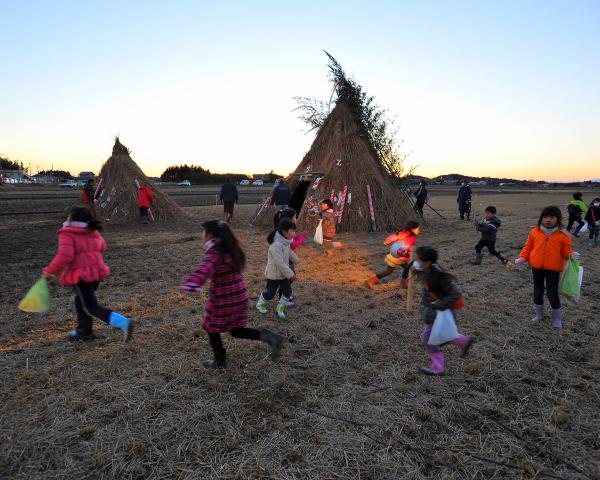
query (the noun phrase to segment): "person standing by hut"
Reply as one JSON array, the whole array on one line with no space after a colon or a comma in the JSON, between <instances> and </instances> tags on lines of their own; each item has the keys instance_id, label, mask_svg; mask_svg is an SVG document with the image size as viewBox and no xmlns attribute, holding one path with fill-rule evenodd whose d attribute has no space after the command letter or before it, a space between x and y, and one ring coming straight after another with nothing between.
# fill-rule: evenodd
<instances>
[{"instance_id":1,"label":"person standing by hut","mask_svg":"<svg viewBox=\"0 0 600 480\"><path fill-rule=\"evenodd\" d=\"M227 223L231 223L233 218L234 206L239 200L237 188L230 178L227 178L225 183L222 186L220 193L220 201L223 203L224 207L225 218Z\"/></svg>"},{"instance_id":2,"label":"person standing by hut","mask_svg":"<svg viewBox=\"0 0 600 480\"><path fill-rule=\"evenodd\" d=\"M423 215L423 207L427 200L428 194L426 187L426 182L422 180L419 184L419 188L413 193L416 199L415 207L418 213L422 217Z\"/></svg>"},{"instance_id":3,"label":"person standing by hut","mask_svg":"<svg viewBox=\"0 0 600 480\"><path fill-rule=\"evenodd\" d=\"M464 220L466 215L467 220L470 220L471 207L472 199L472 192L469 182L462 182L461 187L458 194L457 201L461 220Z\"/></svg>"},{"instance_id":4,"label":"person standing by hut","mask_svg":"<svg viewBox=\"0 0 600 480\"><path fill-rule=\"evenodd\" d=\"M141 223L145 224L149 223L149 211L154 200L154 194L149 184L141 184L138 188L138 204L140 212Z\"/></svg>"},{"instance_id":5,"label":"person standing by hut","mask_svg":"<svg viewBox=\"0 0 600 480\"><path fill-rule=\"evenodd\" d=\"M94 200L94 180L92 179L88 179L84 187L83 196L83 203L87 205L89 205L93 204Z\"/></svg>"},{"instance_id":6,"label":"person standing by hut","mask_svg":"<svg viewBox=\"0 0 600 480\"><path fill-rule=\"evenodd\" d=\"M275 205L277 210L282 210L288 207L291 195L289 187L283 178L276 180L274 188L272 192L271 201L272 204Z\"/></svg>"}]
</instances>

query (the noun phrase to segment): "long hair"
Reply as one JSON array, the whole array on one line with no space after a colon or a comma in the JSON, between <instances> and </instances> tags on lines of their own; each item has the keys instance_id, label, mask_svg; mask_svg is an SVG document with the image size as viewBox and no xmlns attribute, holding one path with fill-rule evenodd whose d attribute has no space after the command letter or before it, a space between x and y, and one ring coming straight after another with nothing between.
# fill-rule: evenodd
<instances>
[{"instance_id":1,"label":"long hair","mask_svg":"<svg viewBox=\"0 0 600 480\"><path fill-rule=\"evenodd\" d=\"M246 256L237 238L229 227L226 222L215 220L211 220L203 223L202 228L215 239L219 240L217 247L221 253L231 254L233 258L233 267L236 272L241 272L246 267Z\"/></svg>"},{"instance_id":2,"label":"long hair","mask_svg":"<svg viewBox=\"0 0 600 480\"><path fill-rule=\"evenodd\" d=\"M82 222L87 223L89 230L102 230L103 225L95 216L94 212L86 206L80 205L71 208L69 215L69 220L76 222Z\"/></svg>"},{"instance_id":3,"label":"long hair","mask_svg":"<svg viewBox=\"0 0 600 480\"><path fill-rule=\"evenodd\" d=\"M562 219L562 214L560 208L553 206L548 206L543 209L540 215L538 222L538 227L540 227L542 223L544 217L557 217L557 225L561 230L563 226Z\"/></svg>"},{"instance_id":4,"label":"long hair","mask_svg":"<svg viewBox=\"0 0 600 480\"><path fill-rule=\"evenodd\" d=\"M421 246L416 249L416 253L419 258L424 261L431 262L431 268L425 274L425 282L429 291L436 293L445 293L452 282L455 281L455 277L442 269L437 262L438 260L438 252L433 248L429 246Z\"/></svg>"}]
</instances>

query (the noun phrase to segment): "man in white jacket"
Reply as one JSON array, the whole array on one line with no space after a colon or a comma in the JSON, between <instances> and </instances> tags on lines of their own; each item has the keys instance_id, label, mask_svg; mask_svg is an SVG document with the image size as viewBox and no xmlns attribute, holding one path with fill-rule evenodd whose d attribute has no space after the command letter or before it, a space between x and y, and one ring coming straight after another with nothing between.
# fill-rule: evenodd
<instances>
[{"instance_id":1,"label":"man in white jacket","mask_svg":"<svg viewBox=\"0 0 600 480\"><path fill-rule=\"evenodd\" d=\"M291 281L295 280L296 276L294 271L290 265L296 265L299 261L298 256L292 251L290 247L295 234L295 225L290 219L283 219L280 223L276 232L272 243L269 248L267 265L265 271L265 275L267 279L266 288L261 292L256 305L257 310L263 314L269 313L268 302L273 299L279 289L282 291L282 295L277 306L277 315L281 318L286 318L286 307L292 306L293 302L291 301L292 291Z\"/></svg>"}]
</instances>

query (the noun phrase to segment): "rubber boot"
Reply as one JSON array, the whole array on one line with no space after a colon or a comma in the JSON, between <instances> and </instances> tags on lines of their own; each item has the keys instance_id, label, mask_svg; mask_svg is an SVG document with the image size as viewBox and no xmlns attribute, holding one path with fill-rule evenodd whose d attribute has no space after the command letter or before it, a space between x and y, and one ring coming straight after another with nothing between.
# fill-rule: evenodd
<instances>
[{"instance_id":1,"label":"rubber boot","mask_svg":"<svg viewBox=\"0 0 600 480\"><path fill-rule=\"evenodd\" d=\"M279 356L284 340L283 336L272 331L267 329L260 329L260 339L268 344L271 348L271 358L274 360Z\"/></svg>"},{"instance_id":2,"label":"rubber boot","mask_svg":"<svg viewBox=\"0 0 600 480\"><path fill-rule=\"evenodd\" d=\"M476 253L471 263L471 264L476 265L480 265L482 262L483 254L481 253Z\"/></svg>"},{"instance_id":3,"label":"rubber boot","mask_svg":"<svg viewBox=\"0 0 600 480\"><path fill-rule=\"evenodd\" d=\"M596 243L593 238L590 238L587 243L588 246L591 247L595 246L595 242Z\"/></svg>"},{"instance_id":4,"label":"rubber boot","mask_svg":"<svg viewBox=\"0 0 600 480\"><path fill-rule=\"evenodd\" d=\"M276 309L276 313L277 315L280 319L284 319L287 317L286 310L285 299L287 298L282 296L282 297L277 305Z\"/></svg>"},{"instance_id":5,"label":"rubber boot","mask_svg":"<svg viewBox=\"0 0 600 480\"><path fill-rule=\"evenodd\" d=\"M124 335L124 341L127 342L132 338L133 334L133 321L115 312L111 312L109 319L108 324L114 328L122 330Z\"/></svg>"},{"instance_id":6,"label":"rubber boot","mask_svg":"<svg viewBox=\"0 0 600 480\"><path fill-rule=\"evenodd\" d=\"M261 293L257 301L256 307L258 311L262 314L266 314L269 310L267 301L264 298L262 293Z\"/></svg>"},{"instance_id":7,"label":"rubber boot","mask_svg":"<svg viewBox=\"0 0 600 480\"><path fill-rule=\"evenodd\" d=\"M372 289L379 279L377 276L378 275L375 275L367 280L366 282L366 286L371 289Z\"/></svg>"},{"instance_id":8,"label":"rubber boot","mask_svg":"<svg viewBox=\"0 0 600 480\"><path fill-rule=\"evenodd\" d=\"M562 324L561 315L560 309L552 309L552 324L554 328L560 329L562 328Z\"/></svg>"},{"instance_id":9,"label":"rubber boot","mask_svg":"<svg viewBox=\"0 0 600 480\"><path fill-rule=\"evenodd\" d=\"M226 364L226 351L224 348L222 351L214 354L214 360L210 360L203 362L203 366L208 369L225 369L227 365Z\"/></svg>"},{"instance_id":10,"label":"rubber boot","mask_svg":"<svg viewBox=\"0 0 600 480\"><path fill-rule=\"evenodd\" d=\"M292 307L295 305L292 299L292 297L286 297L282 295L280 298L279 303L279 305L282 305L287 308Z\"/></svg>"},{"instance_id":11,"label":"rubber boot","mask_svg":"<svg viewBox=\"0 0 600 480\"><path fill-rule=\"evenodd\" d=\"M430 375L441 376L445 374L444 361L444 352L427 352L431 359L432 363L431 367L420 367L420 372Z\"/></svg>"},{"instance_id":12,"label":"rubber boot","mask_svg":"<svg viewBox=\"0 0 600 480\"><path fill-rule=\"evenodd\" d=\"M461 358L467 355L474 341L471 337L460 334L457 338L449 342L450 344L458 345L461 349Z\"/></svg>"},{"instance_id":13,"label":"rubber boot","mask_svg":"<svg viewBox=\"0 0 600 480\"><path fill-rule=\"evenodd\" d=\"M501 260L502 265L507 265L509 260L504 257L500 255L499 258L500 262Z\"/></svg>"},{"instance_id":14,"label":"rubber boot","mask_svg":"<svg viewBox=\"0 0 600 480\"><path fill-rule=\"evenodd\" d=\"M542 321L544 317L543 310L543 305L540 305L534 304L535 310L535 317L532 319L535 321Z\"/></svg>"}]
</instances>

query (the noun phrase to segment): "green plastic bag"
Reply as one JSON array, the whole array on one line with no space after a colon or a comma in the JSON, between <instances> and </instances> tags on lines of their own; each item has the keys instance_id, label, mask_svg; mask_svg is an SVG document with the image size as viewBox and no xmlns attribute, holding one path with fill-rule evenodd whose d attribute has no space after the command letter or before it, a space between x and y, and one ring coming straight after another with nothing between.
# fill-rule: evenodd
<instances>
[{"instance_id":1,"label":"green plastic bag","mask_svg":"<svg viewBox=\"0 0 600 480\"><path fill-rule=\"evenodd\" d=\"M31 288L18 306L19 309L26 312L39 313L47 312L49 308L49 291L47 282L45 278L41 277Z\"/></svg>"},{"instance_id":2,"label":"green plastic bag","mask_svg":"<svg viewBox=\"0 0 600 480\"><path fill-rule=\"evenodd\" d=\"M569 297L578 297L580 293L580 286L581 286L579 278L580 274L580 266L579 262L571 259L568 262L559 284L559 293Z\"/></svg>"}]
</instances>

